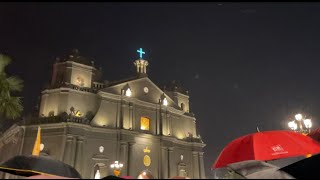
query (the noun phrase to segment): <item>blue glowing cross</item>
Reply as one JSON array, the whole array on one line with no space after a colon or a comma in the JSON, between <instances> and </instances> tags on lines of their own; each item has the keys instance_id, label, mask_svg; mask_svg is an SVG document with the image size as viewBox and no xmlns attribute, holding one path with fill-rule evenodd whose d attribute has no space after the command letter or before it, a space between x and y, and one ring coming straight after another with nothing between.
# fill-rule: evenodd
<instances>
[{"instance_id":1,"label":"blue glowing cross","mask_svg":"<svg viewBox=\"0 0 320 180\"><path fill-rule=\"evenodd\" d=\"M142 51L142 48L139 48L141 49L136 51L140 54L140 59L142 59L142 56L144 55L141 55L146 53Z\"/></svg>"}]
</instances>

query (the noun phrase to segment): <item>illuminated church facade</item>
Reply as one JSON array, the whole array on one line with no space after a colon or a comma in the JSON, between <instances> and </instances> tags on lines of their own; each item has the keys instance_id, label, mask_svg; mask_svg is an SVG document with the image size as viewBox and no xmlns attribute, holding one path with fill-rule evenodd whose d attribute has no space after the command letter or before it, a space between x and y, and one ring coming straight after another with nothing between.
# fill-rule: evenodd
<instances>
[{"instance_id":1,"label":"illuminated church facade","mask_svg":"<svg viewBox=\"0 0 320 180\"><path fill-rule=\"evenodd\" d=\"M190 112L188 91L184 90L175 83L161 89L149 79L147 74L148 66L148 61L141 58L144 52L140 48L140 58L133 62L136 69L136 75L130 78L116 82L106 83L101 80L102 75L101 70L96 68L93 62L84 57L80 56L78 51L74 50L69 56L58 58L53 66L51 85L42 91L41 101L39 111L39 117L27 119L23 122L13 126L0 137L0 161L4 161L15 155L22 154L30 154L33 148L38 126L41 126L41 141L43 145L41 155L60 160L76 168L84 178L104 177L113 174L110 165L117 161L123 164L120 176L128 176L137 177L144 172L148 172L155 178L169 178L175 176L186 176L192 178L205 178L204 157L203 149L205 145L196 129L196 117Z\"/></svg>"}]
</instances>

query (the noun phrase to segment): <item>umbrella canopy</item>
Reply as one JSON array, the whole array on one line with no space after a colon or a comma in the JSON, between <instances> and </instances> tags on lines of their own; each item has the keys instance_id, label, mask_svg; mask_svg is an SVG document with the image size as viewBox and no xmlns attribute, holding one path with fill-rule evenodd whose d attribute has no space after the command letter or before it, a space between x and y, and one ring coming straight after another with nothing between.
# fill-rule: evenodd
<instances>
[{"instance_id":1,"label":"umbrella canopy","mask_svg":"<svg viewBox=\"0 0 320 180\"><path fill-rule=\"evenodd\" d=\"M80 174L72 167L60 161L55 160L47 157L37 156L28 155L28 156L19 155L12 158L5 162L0 165L0 171L20 176L26 176L28 177L38 175L50 175L66 177L71 178L81 178Z\"/></svg>"},{"instance_id":2,"label":"umbrella canopy","mask_svg":"<svg viewBox=\"0 0 320 180\"><path fill-rule=\"evenodd\" d=\"M31 176L24 178L27 179L79 179L77 178L70 178L58 176L48 175L33 175L35 176Z\"/></svg>"},{"instance_id":3,"label":"umbrella canopy","mask_svg":"<svg viewBox=\"0 0 320 180\"><path fill-rule=\"evenodd\" d=\"M110 175L108 176L107 176L103 178L100 179L125 179L123 178L111 175Z\"/></svg>"},{"instance_id":4,"label":"umbrella canopy","mask_svg":"<svg viewBox=\"0 0 320 180\"><path fill-rule=\"evenodd\" d=\"M126 179L136 179L131 176L121 176L121 178Z\"/></svg>"},{"instance_id":5,"label":"umbrella canopy","mask_svg":"<svg viewBox=\"0 0 320 180\"><path fill-rule=\"evenodd\" d=\"M320 154L318 154L294 163L285 167L281 168L282 171L286 172L291 175L297 179L303 178L316 178L320 178L319 170L320 170L319 164L320 160Z\"/></svg>"},{"instance_id":6,"label":"umbrella canopy","mask_svg":"<svg viewBox=\"0 0 320 180\"><path fill-rule=\"evenodd\" d=\"M243 136L234 140L225 147L220 154L211 168L220 168L232 163L239 162L247 160L262 160L264 161L278 159L297 156L305 156L309 154L313 154L320 153L320 144L309 137L292 131L279 130L277 131L271 131L259 132Z\"/></svg>"},{"instance_id":7,"label":"umbrella canopy","mask_svg":"<svg viewBox=\"0 0 320 180\"><path fill-rule=\"evenodd\" d=\"M230 176L234 179L284 179L293 179L295 178L285 172L281 171L279 167L273 165L262 161L252 160L247 160L249 161L244 161L230 164L227 166L229 170L233 170L236 174L228 173L232 175L234 176Z\"/></svg>"},{"instance_id":8,"label":"umbrella canopy","mask_svg":"<svg viewBox=\"0 0 320 180\"><path fill-rule=\"evenodd\" d=\"M278 159L274 160L266 161L268 163L276 166L280 168L284 167L299 161L306 158L306 156L295 156L297 157L293 157Z\"/></svg>"}]
</instances>

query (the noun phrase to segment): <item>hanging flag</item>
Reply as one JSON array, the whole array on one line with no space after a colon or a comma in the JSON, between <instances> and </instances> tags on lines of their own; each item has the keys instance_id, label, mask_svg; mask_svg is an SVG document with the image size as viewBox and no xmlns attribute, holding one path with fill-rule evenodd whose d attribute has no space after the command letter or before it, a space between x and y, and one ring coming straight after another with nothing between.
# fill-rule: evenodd
<instances>
[{"instance_id":1,"label":"hanging flag","mask_svg":"<svg viewBox=\"0 0 320 180\"><path fill-rule=\"evenodd\" d=\"M36 139L32 153L32 155L39 156L40 152L41 137L40 132L41 134L41 129L42 128L38 127L38 130Z\"/></svg>"}]
</instances>

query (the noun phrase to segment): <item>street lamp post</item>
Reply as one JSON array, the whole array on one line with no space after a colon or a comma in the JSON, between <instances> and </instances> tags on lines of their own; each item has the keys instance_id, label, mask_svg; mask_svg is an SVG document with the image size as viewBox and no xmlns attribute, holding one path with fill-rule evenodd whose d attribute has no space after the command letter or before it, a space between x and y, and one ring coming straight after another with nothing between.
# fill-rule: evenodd
<instances>
[{"instance_id":1,"label":"street lamp post","mask_svg":"<svg viewBox=\"0 0 320 180\"><path fill-rule=\"evenodd\" d=\"M118 162L120 161L115 161L114 163L110 165L110 167L113 171L114 175L118 177L120 174L122 167L123 169L123 164L121 163Z\"/></svg>"},{"instance_id":2,"label":"street lamp post","mask_svg":"<svg viewBox=\"0 0 320 180\"><path fill-rule=\"evenodd\" d=\"M306 118L301 114L296 114L295 117L296 118L288 123L289 128L295 131L296 132L298 132L304 134L309 134L312 126L312 122L311 119Z\"/></svg>"}]
</instances>

